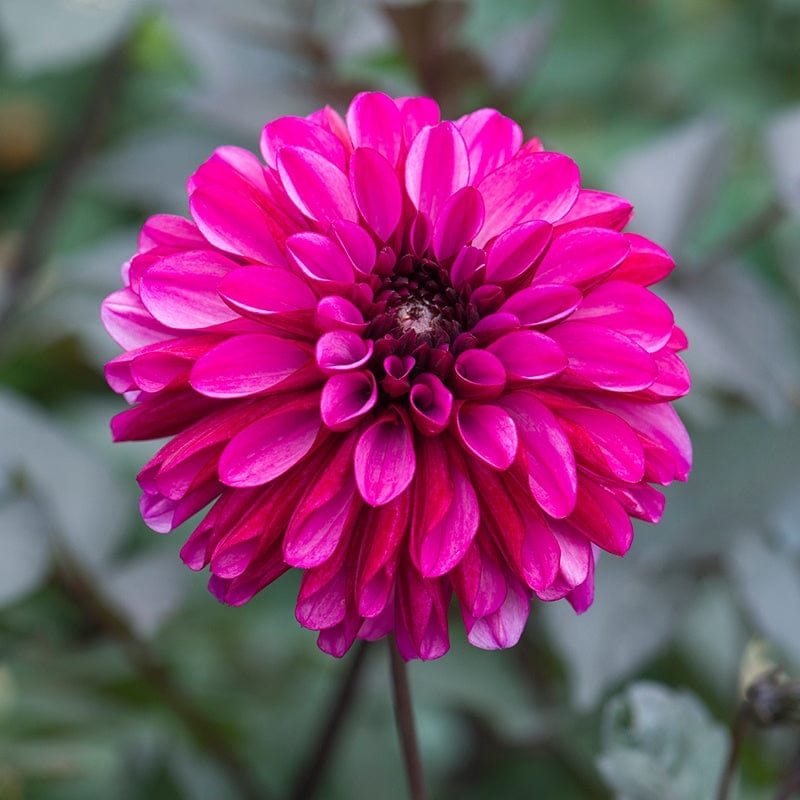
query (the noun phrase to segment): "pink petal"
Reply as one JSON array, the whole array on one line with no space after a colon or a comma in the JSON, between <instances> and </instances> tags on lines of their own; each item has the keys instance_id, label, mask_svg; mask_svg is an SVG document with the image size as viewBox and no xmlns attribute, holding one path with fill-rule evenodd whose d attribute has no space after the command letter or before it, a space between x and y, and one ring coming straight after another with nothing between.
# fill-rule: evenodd
<instances>
[{"instance_id":1,"label":"pink petal","mask_svg":"<svg viewBox=\"0 0 800 800\"><path fill-rule=\"evenodd\" d=\"M358 209L367 224L382 242L386 242L395 230L400 219L402 211L402 190L396 174L391 164L379 153L368 148L357 148L351 157L349 169L351 191Z\"/></svg>"},{"instance_id":2,"label":"pink petal","mask_svg":"<svg viewBox=\"0 0 800 800\"><path fill-rule=\"evenodd\" d=\"M495 612L479 619L466 618L465 623L468 633L468 641L474 646L488 650L493 650L511 647L517 644L524 630L530 611L529 595L518 581L509 576L507 594L502 606Z\"/></svg>"},{"instance_id":3,"label":"pink petal","mask_svg":"<svg viewBox=\"0 0 800 800\"><path fill-rule=\"evenodd\" d=\"M571 314L581 303L583 295L579 290L572 286L565 284L537 284L513 293L500 307L500 311L515 315L523 326L535 326L553 323Z\"/></svg>"},{"instance_id":4,"label":"pink petal","mask_svg":"<svg viewBox=\"0 0 800 800\"><path fill-rule=\"evenodd\" d=\"M450 269L450 276L452 284L456 289L461 290L473 280L478 274L485 262L485 255L483 250L475 247L467 246L461 249L456 256Z\"/></svg>"},{"instance_id":5,"label":"pink petal","mask_svg":"<svg viewBox=\"0 0 800 800\"><path fill-rule=\"evenodd\" d=\"M658 370L656 380L647 390L648 394L659 400L672 400L680 398L687 394L691 386L691 377L687 367L677 354L666 348L652 356Z\"/></svg>"},{"instance_id":6,"label":"pink petal","mask_svg":"<svg viewBox=\"0 0 800 800\"><path fill-rule=\"evenodd\" d=\"M499 397L505 387L506 381L506 370L498 357L489 351L477 348L473 348L460 353L455 362L452 378L453 385L460 398L491 400Z\"/></svg>"},{"instance_id":7,"label":"pink petal","mask_svg":"<svg viewBox=\"0 0 800 800\"><path fill-rule=\"evenodd\" d=\"M561 518L568 516L574 510L577 488L577 474L574 454L569 440L550 409L530 394L525 392L515 392L502 397L501 404L511 415L515 422L522 446L525 450L530 490L538 504L552 517Z\"/></svg>"},{"instance_id":8,"label":"pink petal","mask_svg":"<svg viewBox=\"0 0 800 800\"><path fill-rule=\"evenodd\" d=\"M590 323L566 321L549 329L548 333L561 347L568 357L568 367L560 378L565 384L595 387L615 392L628 392L646 388L652 384L657 374L656 366L648 353L628 338L611 330Z\"/></svg>"},{"instance_id":9,"label":"pink petal","mask_svg":"<svg viewBox=\"0 0 800 800\"><path fill-rule=\"evenodd\" d=\"M518 152L523 139L522 129L517 123L493 109L484 108L460 118L456 123L466 143L469 157L471 180L473 184L479 183L484 176L505 164Z\"/></svg>"},{"instance_id":10,"label":"pink petal","mask_svg":"<svg viewBox=\"0 0 800 800\"><path fill-rule=\"evenodd\" d=\"M601 227L621 231L630 220L633 214L633 205L623 198L604 192L582 189L571 209L558 223L559 233L575 227Z\"/></svg>"},{"instance_id":11,"label":"pink petal","mask_svg":"<svg viewBox=\"0 0 800 800\"><path fill-rule=\"evenodd\" d=\"M208 184L224 185L237 193L249 194L255 189L257 194L269 192L263 166L253 154L247 150L233 146L224 146L217 148L209 159L200 166L187 182L187 191L190 195L197 189Z\"/></svg>"},{"instance_id":12,"label":"pink petal","mask_svg":"<svg viewBox=\"0 0 800 800\"><path fill-rule=\"evenodd\" d=\"M101 319L104 327L113 340L126 350L134 349L171 338L175 335L174 331L158 322L144 306L139 297L129 287L117 291L106 297L101 306Z\"/></svg>"},{"instance_id":13,"label":"pink petal","mask_svg":"<svg viewBox=\"0 0 800 800\"><path fill-rule=\"evenodd\" d=\"M429 373L422 373L415 381L409 395L409 402L412 420L419 431L427 436L433 436L442 432L449 425L453 401L453 397L451 393L438 377Z\"/></svg>"},{"instance_id":14,"label":"pink petal","mask_svg":"<svg viewBox=\"0 0 800 800\"><path fill-rule=\"evenodd\" d=\"M576 614L583 614L592 604L594 600L595 586L595 560L594 558L589 561L589 570L586 580L577 586L566 595L567 600L573 608Z\"/></svg>"},{"instance_id":15,"label":"pink petal","mask_svg":"<svg viewBox=\"0 0 800 800\"><path fill-rule=\"evenodd\" d=\"M369 233L362 226L343 220L339 220L331 225L329 236L337 243L353 266L357 273L364 275L369 275L375 265L377 254L375 243Z\"/></svg>"},{"instance_id":16,"label":"pink petal","mask_svg":"<svg viewBox=\"0 0 800 800\"><path fill-rule=\"evenodd\" d=\"M566 522L552 521L549 526L558 543L560 551L559 572L558 578L549 588L536 593L541 599L549 601L563 598L572 590L585 582L594 566L594 557L592 547L588 540L572 526Z\"/></svg>"},{"instance_id":17,"label":"pink petal","mask_svg":"<svg viewBox=\"0 0 800 800\"><path fill-rule=\"evenodd\" d=\"M450 465L450 473L453 484L453 492L451 501L442 519L427 530L419 530L415 528L412 532L412 555L423 577L432 578L444 575L454 568L464 556L476 533L480 519L477 497L470 481L458 468Z\"/></svg>"},{"instance_id":18,"label":"pink petal","mask_svg":"<svg viewBox=\"0 0 800 800\"><path fill-rule=\"evenodd\" d=\"M438 104L432 98L424 97L405 97L394 99L400 111L403 124L405 142L409 144L423 127L436 125L441 120L441 114Z\"/></svg>"},{"instance_id":19,"label":"pink petal","mask_svg":"<svg viewBox=\"0 0 800 800\"><path fill-rule=\"evenodd\" d=\"M462 609L474 618L485 616L499 609L505 599L507 592L507 585L504 573L499 561L499 557L489 553L488 549L479 545L479 540L473 540L464 557L449 576L452 582Z\"/></svg>"},{"instance_id":20,"label":"pink petal","mask_svg":"<svg viewBox=\"0 0 800 800\"><path fill-rule=\"evenodd\" d=\"M483 223L484 207L480 193L473 186L467 186L455 193L446 201L434 226L433 235L433 247L435 256L443 261L453 256L464 246L469 244Z\"/></svg>"},{"instance_id":21,"label":"pink petal","mask_svg":"<svg viewBox=\"0 0 800 800\"><path fill-rule=\"evenodd\" d=\"M361 311L350 301L345 298L335 295L327 295L320 300L317 306L317 325L323 331L343 329L352 331L359 334L364 332L366 325Z\"/></svg>"},{"instance_id":22,"label":"pink petal","mask_svg":"<svg viewBox=\"0 0 800 800\"><path fill-rule=\"evenodd\" d=\"M310 450L314 443L321 424L317 403L310 407L306 400L304 404L290 404L252 423L235 435L220 456L219 473L221 481L231 487L245 487L262 485L278 477L300 461Z\"/></svg>"},{"instance_id":23,"label":"pink petal","mask_svg":"<svg viewBox=\"0 0 800 800\"><path fill-rule=\"evenodd\" d=\"M141 281L140 297L146 308L159 322L170 327L182 329L200 329L237 319L238 315L223 302L217 292L220 281L236 265L225 257L208 251L187 251L165 257L148 269Z\"/></svg>"},{"instance_id":24,"label":"pink petal","mask_svg":"<svg viewBox=\"0 0 800 800\"><path fill-rule=\"evenodd\" d=\"M206 241L193 222L182 217L168 214L157 214L148 218L142 227L138 240L138 249L141 254L157 247L163 247L182 250L191 249L201 249L206 245Z\"/></svg>"},{"instance_id":25,"label":"pink petal","mask_svg":"<svg viewBox=\"0 0 800 800\"><path fill-rule=\"evenodd\" d=\"M625 237L630 246L630 252L614 272L615 279L629 281L646 286L658 282L671 273L675 266L675 262L665 250L639 234L627 233Z\"/></svg>"},{"instance_id":26,"label":"pink petal","mask_svg":"<svg viewBox=\"0 0 800 800\"><path fill-rule=\"evenodd\" d=\"M349 436L307 491L292 517L283 540L283 551L286 562L295 567L308 569L321 565L331 557L351 524L355 513L360 506L352 471L352 462L355 437Z\"/></svg>"},{"instance_id":27,"label":"pink petal","mask_svg":"<svg viewBox=\"0 0 800 800\"><path fill-rule=\"evenodd\" d=\"M211 244L225 251L263 263L279 265L284 264L284 258L278 246L274 230L275 224L262 206L249 196L238 192L223 184L206 184L194 191L188 200L192 216L201 232Z\"/></svg>"},{"instance_id":28,"label":"pink petal","mask_svg":"<svg viewBox=\"0 0 800 800\"><path fill-rule=\"evenodd\" d=\"M430 127L424 128L416 135L408 151L405 167L405 184L408 195L417 210L425 214L435 224L447 200L458 190L467 185L469 178L469 164L465 143L456 127L449 121Z\"/></svg>"},{"instance_id":29,"label":"pink petal","mask_svg":"<svg viewBox=\"0 0 800 800\"><path fill-rule=\"evenodd\" d=\"M561 346L549 336L536 331L520 330L506 334L488 346L487 350L501 361L509 378L527 381L541 380L553 377L563 372L567 366L567 357Z\"/></svg>"},{"instance_id":30,"label":"pink petal","mask_svg":"<svg viewBox=\"0 0 800 800\"><path fill-rule=\"evenodd\" d=\"M580 178L577 166L571 159L557 153L537 153L525 156L518 156L482 179L477 187L483 196L486 208L486 216L484 224L476 243L482 245L509 228L523 222L537 220L556 222L568 212L578 195Z\"/></svg>"},{"instance_id":31,"label":"pink petal","mask_svg":"<svg viewBox=\"0 0 800 800\"><path fill-rule=\"evenodd\" d=\"M543 591L555 581L558 572L561 554L558 542L543 515L532 512L524 514L524 524L525 532L521 549L522 575L528 587L537 593Z\"/></svg>"},{"instance_id":32,"label":"pink petal","mask_svg":"<svg viewBox=\"0 0 800 800\"><path fill-rule=\"evenodd\" d=\"M266 334L246 334L232 337L214 347L196 362L191 372L190 383L195 390L209 397L224 398L242 397L265 391L276 386L294 374L311 359L309 349L294 341Z\"/></svg>"},{"instance_id":33,"label":"pink petal","mask_svg":"<svg viewBox=\"0 0 800 800\"><path fill-rule=\"evenodd\" d=\"M264 315L289 312L314 308L317 302L315 294L305 281L287 270L273 267L245 266L230 271L221 280L218 287L218 293L230 306L240 312L258 317Z\"/></svg>"},{"instance_id":34,"label":"pink petal","mask_svg":"<svg viewBox=\"0 0 800 800\"><path fill-rule=\"evenodd\" d=\"M629 515L651 523L658 523L661 519L665 506L665 497L661 492L645 483L634 485L608 485L608 489Z\"/></svg>"},{"instance_id":35,"label":"pink petal","mask_svg":"<svg viewBox=\"0 0 800 800\"><path fill-rule=\"evenodd\" d=\"M356 482L363 499L372 506L380 506L391 501L407 488L414 476L416 461L413 436L405 418L389 410L363 433L357 443L354 462Z\"/></svg>"},{"instance_id":36,"label":"pink petal","mask_svg":"<svg viewBox=\"0 0 800 800\"><path fill-rule=\"evenodd\" d=\"M520 327L520 321L515 315L504 312L497 312L483 316L477 324L473 326L469 332L472 336L476 338L481 345L485 346L499 338L505 335L518 330ZM473 293L473 299L474 299L477 292ZM485 285L479 288L485 288L489 285Z\"/></svg>"},{"instance_id":37,"label":"pink petal","mask_svg":"<svg viewBox=\"0 0 800 800\"><path fill-rule=\"evenodd\" d=\"M351 331L343 330L337 330L325 333L318 339L316 347L316 360L319 367L327 374L357 369L365 365L372 355L374 344L372 340L365 341L357 334Z\"/></svg>"},{"instance_id":38,"label":"pink petal","mask_svg":"<svg viewBox=\"0 0 800 800\"><path fill-rule=\"evenodd\" d=\"M354 147L368 147L378 152L387 159L392 166L398 161L403 140L403 125L400 112L393 99L386 95L378 92L365 92L357 95L350 104L346 116L348 130Z\"/></svg>"},{"instance_id":39,"label":"pink petal","mask_svg":"<svg viewBox=\"0 0 800 800\"><path fill-rule=\"evenodd\" d=\"M373 408L377 400L377 386L374 375L368 371L361 371L336 374L329 378L322 391L320 403L320 410L323 423L332 430L345 431L355 426L361 418Z\"/></svg>"},{"instance_id":40,"label":"pink petal","mask_svg":"<svg viewBox=\"0 0 800 800\"><path fill-rule=\"evenodd\" d=\"M456 429L465 448L483 462L498 470L505 470L512 464L516 455L518 443L517 429L508 413L497 406L471 403L463 403L458 409L456 416Z\"/></svg>"},{"instance_id":41,"label":"pink petal","mask_svg":"<svg viewBox=\"0 0 800 800\"><path fill-rule=\"evenodd\" d=\"M617 415L597 409L581 407L560 409L559 415L566 423L576 454L592 468L604 474L608 473L620 480L637 484L644 477L645 463L645 455L641 444L634 430Z\"/></svg>"},{"instance_id":42,"label":"pink petal","mask_svg":"<svg viewBox=\"0 0 800 800\"><path fill-rule=\"evenodd\" d=\"M625 335L648 352L652 353L662 348L670 339L674 324L673 314L665 302L641 286L624 281L613 280L605 282L586 294L580 308L572 315L572 320L596 323Z\"/></svg>"},{"instance_id":43,"label":"pink petal","mask_svg":"<svg viewBox=\"0 0 800 800\"><path fill-rule=\"evenodd\" d=\"M578 498L575 510L568 520L597 546L615 555L622 556L627 552L633 540L633 527L629 516L611 494L590 480L581 480L578 489Z\"/></svg>"},{"instance_id":44,"label":"pink petal","mask_svg":"<svg viewBox=\"0 0 800 800\"><path fill-rule=\"evenodd\" d=\"M341 170L345 170L346 162L345 148L339 139L319 125L299 117L286 116L277 119L267 124L262 133L260 142L261 152L266 164L273 169L277 169L279 151L287 146L297 146L315 152L336 166Z\"/></svg>"},{"instance_id":45,"label":"pink petal","mask_svg":"<svg viewBox=\"0 0 800 800\"><path fill-rule=\"evenodd\" d=\"M287 250L293 261L302 272L310 278L317 281L348 284L353 282L354 276L353 265L339 246L327 236L319 233L305 232L291 235L286 241Z\"/></svg>"},{"instance_id":46,"label":"pink petal","mask_svg":"<svg viewBox=\"0 0 800 800\"><path fill-rule=\"evenodd\" d=\"M511 227L498 236L489 247L486 266L486 279L492 283L512 280L523 274L538 261L550 242L553 227L549 223L539 220L535 220Z\"/></svg>"},{"instance_id":47,"label":"pink petal","mask_svg":"<svg viewBox=\"0 0 800 800\"><path fill-rule=\"evenodd\" d=\"M358 221L358 214L347 177L341 169L324 157L313 151L300 147L285 147L278 153L278 170L282 184L294 205L310 219L320 222L332 222L338 219L344 219L354 222Z\"/></svg>"},{"instance_id":48,"label":"pink petal","mask_svg":"<svg viewBox=\"0 0 800 800\"><path fill-rule=\"evenodd\" d=\"M555 239L539 265L534 278L534 283L570 284L585 288L611 273L622 261L629 252L628 240L621 234L601 228L577 228Z\"/></svg>"}]
</instances>

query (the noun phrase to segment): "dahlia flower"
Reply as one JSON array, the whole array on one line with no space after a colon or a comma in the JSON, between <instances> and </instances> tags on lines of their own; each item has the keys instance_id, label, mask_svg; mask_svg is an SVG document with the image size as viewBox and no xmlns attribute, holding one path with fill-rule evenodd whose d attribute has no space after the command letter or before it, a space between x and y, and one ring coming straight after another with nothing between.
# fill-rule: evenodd
<instances>
[{"instance_id":1,"label":"dahlia flower","mask_svg":"<svg viewBox=\"0 0 800 800\"><path fill-rule=\"evenodd\" d=\"M241 605L290 568L303 570L295 612L300 625L317 631L320 649L341 657L357 638L373 640L393 632L403 658L435 659L449 650L449 610L455 594L469 642L481 648L505 648L518 642L534 596L547 601L566 598L579 613L592 603L597 549L622 556L632 543L632 517L657 523L665 501L652 485L687 479L691 443L670 402L689 391L689 374L677 354L687 343L668 306L647 289L675 266L665 251L639 235L622 232L633 210L621 197L581 188L576 163L523 137L521 126L493 109L482 109L454 121L442 121L435 101L364 92L353 100L344 118L327 106L306 118L284 117L265 125L260 143L262 160L242 148L220 147L188 180L190 218L156 214L143 225L136 254L123 268L124 288L105 299L102 314L107 331L126 351L107 365L107 382L133 405L111 421L115 440L170 439L139 473L142 516L154 531L168 532L209 506L182 548L182 558L192 570L210 569L209 588L222 603Z\"/></svg>"}]
</instances>

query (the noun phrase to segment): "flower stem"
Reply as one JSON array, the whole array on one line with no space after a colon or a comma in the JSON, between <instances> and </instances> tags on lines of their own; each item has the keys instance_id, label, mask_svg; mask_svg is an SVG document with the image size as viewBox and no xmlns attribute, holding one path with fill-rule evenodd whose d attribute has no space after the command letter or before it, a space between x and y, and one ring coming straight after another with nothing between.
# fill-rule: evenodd
<instances>
[{"instance_id":1,"label":"flower stem","mask_svg":"<svg viewBox=\"0 0 800 800\"><path fill-rule=\"evenodd\" d=\"M426 800L427 796L424 780L417 738L406 664L399 652L393 637L387 639L390 652L395 718L402 746L409 788L409 800Z\"/></svg>"},{"instance_id":2,"label":"flower stem","mask_svg":"<svg viewBox=\"0 0 800 800\"><path fill-rule=\"evenodd\" d=\"M728 800L732 788L733 782L749 720L749 716L745 705L742 705L737 713L733 726L730 747L717 794L717 800Z\"/></svg>"},{"instance_id":3,"label":"flower stem","mask_svg":"<svg viewBox=\"0 0 800 800\"><path fill-rule=\"evenodd\" d=\"M314 795L334 750L338 735L355 697L357 687L364 663L367 647L365 641L359 641L354 654L349 659L349 664L329 711L325 724L322 728L317 741L309 756L302 766L298 773L294 788L289 796L293 800L310 800Z\"/></svg>"}]
</instances>

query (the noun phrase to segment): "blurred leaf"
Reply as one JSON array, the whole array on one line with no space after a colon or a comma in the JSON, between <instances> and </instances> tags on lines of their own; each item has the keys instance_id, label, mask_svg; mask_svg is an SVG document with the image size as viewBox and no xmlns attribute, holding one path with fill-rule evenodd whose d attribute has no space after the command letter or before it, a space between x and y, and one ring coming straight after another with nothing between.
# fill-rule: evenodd
<instances>
[{"instance_id":1,"label":"blurred leaf","mask_svg":"<svg viewBox=\"0 0 800 800\"><path fill-rule=\"evenodd\" d=\"M105 561L117 546L126 529L130 504L114 478L97 455L81 448L67 437L52 421L10 393L0 391L0 439L3 443L5 460L18 470L26 487L48 519L48 527L60 536L76 558L87 567L97 566Z\"/></svg>"},{"instance_id":2,"label":"blurred leaf","mask_svg":"<svg viewBox=\"0 0 800 800\"><path fill-rule=\"evenodd\" d=\"M800 666L800 638L798 634L798 616L800 612L800 567L796 560L771 548L760 538L754 535L749 535L739 539L729 551L729 560L735 581L735 585L754 622L768 639L780 647Z\"/></svg>"},{"instance_id":3,"label":"blurred leaf","mask_svg":"<svg viewBox=\"0 0 800 800\"><path fill-rule=\"evenodd\" d=\"M107 49L142 5L141 0L104 0L97 2L85 0L5 0L0 6L0 30L5 34L11 65L21 73L31 73L90 58Z\"/></svg>"},{"instance_id":4,"label":"blurred leaf","mask_svg":"<svg viewBox=\"0 0 800 800\"><path fill-rule=\"evenodd\" d=\"M688 601L686 577L666 577L633 562L603 555L597 565L596 586L597 592L595 602L585 614L577 617L567 604L562 602L544 605L543 616L554 642L565 659L569 669L573 702L580 708L591 708L611 686L630 675L665 647L676 623L682 604Z\"/></svg>"},{"instance_id":5,"label":"blurred leaf","mask_svg":"<svg viewBox=\"0 0 800 800\"><path fill-rule=\"evenodd\" d=\"M0 607L12 602L37 588L48 572L50 560L46 529L46 523L38 509L29 500L19 499L0 506L0 581Z\"/></svg>"},{"instance_id":6,"label":"blurred leaf","mask_svg":"<svg viewBox=\"0 0 800 800\"><path fill-rule=\"evenodd\" d=\"M800 372L797 349L794 344L796 325L780 298L768 292L762 282L733 262L715 269L686 277L679 286L671 286L658 292L672 305L677 320L689 338L690 346L684 355L694 379L694 391L700 400L709 393L722 392L742 397L769 417L788 417L800 387ZM690 395L685 404L691 411L696 396Z\"/></svg>"},{"instance_id":7,"label":"blurred leaf","mask_svg":"<svg viewBox=\"0 0 800 800\"><path fill-rule=\"evenodd\" d=\"M607 703L603 718L603 753L598 760L598 765L605 779L620 800L707 800L714 796L721 775L723 760L727 751L728 732L712 720L707 710L695 696L687 691L677 691L649 682L638 682Z\"/></svg>"},{"instance_id":8,"label":"blurred leaf","mask_svg":"<svg viewBox=\"0 0 800 800\"><path fill-rule=\"evenodd\" d=\"M636 209L631 229L646 235L669 250L680 251L686 238L698 224L698 220L714 198L730 158L727 129L720 121L712 119L698 119L627 155L618 163L609 183L611 189L630 200Z\"/></svg>"},{"instance_id":9,"label":"blurred leaf","mask_svg":"<svg viewBox=\"0 0 800 800\"><path fill-rule=\"evenodd\" d=\"M107 568L102 573L102 587L106 595L122 610L137 633L144 637L152 636L167 619L178 610L185 596L188 585L188 572L171 550L154 547L148 552L135 556L119 566Z\"/></svg>"},{"instance_id":10,"label":"blurred leaf","mask_svg":"<svg viewBox=\"0 0 800 800\"><path fill-rule=\"evenodd\" d=\"M767 126L765 137L766 151L780 198L784 204L796 214L800 214L800 106L795 106L775 116Z\"/></svg>"}]
</instances>

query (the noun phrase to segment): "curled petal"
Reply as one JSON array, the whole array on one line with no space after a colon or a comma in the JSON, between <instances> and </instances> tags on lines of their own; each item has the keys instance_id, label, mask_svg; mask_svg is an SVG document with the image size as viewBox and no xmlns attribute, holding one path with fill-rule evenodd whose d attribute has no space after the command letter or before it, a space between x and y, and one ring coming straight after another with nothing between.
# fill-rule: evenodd
<instances>
[{"instance_id":1,"label":"curled petal","mask_svg":"<svg viewBox=\"0 0 800 800\"><path fill-rule=\"evenodd\" d=\"M324 331L343 329L359 334L363 333L366 328L366 324L362 313L349 299L335 295L328 295L320 299L317 305L317 315L316 319L318 327Z\"/></svg>"},{"instance_id":2,"label":"curled petal","mask_svg":"<svg viewBox=\"0 0 800 800\"><path fill-rule=\"evenodd\" d=\"M538 284L525 288L513 294L500 306L500 311L515 315L522 326L534 326L550 324L568 316L581 304L583 295L576 287L566 284Z\"/></svg>"},{"instance_id":3,"label":"curled petal","mask_svg":"<svg viewBox=\"0 0 800 800\"><path fill-rule=\"evenodd\" d=\"M487 281L495 282L510 281L520 276L535 264L545 251L550 241L552 233L552 225L541 220L534 220L510 228L498 236L488 249L486 268Z\"/></svg>"},{"instance_id":4,"label":"curled petal","mask_svg":"<svg viewBox=\"0 0 800 800\"><path fill-rule=\"evenodd\" d=\"M470 243L483 223L484 207L480 193L473 186L466 186L455 193L446 201L434 226L433 235L433 250L437 258L443 261L452 257L464 246Z\"/></svg>"},{"instance_id":5,"label":"curled petal","mask_svg":"<svg viewBox=\"0 0 800 800\"><path fill-rule=\"evenodd\" d=\"M509 377L515 379L527 381L541 380L554 377L564 371L568 362L563 348L549 336L536 331L522 330L509 333L493 342L487 349L501 361Z\"/></svg>"},{"instance_id":6,"label":"curled petal","mask_svg":"<svg viewBox=\"0 0 800 800\"><path fill-rule=\"evenodd\" d=\"M411 416L417 429L426 436L433 436L442 432L449 425L453 401L453 396L438 377L429 373L423 373L416 380L410 391L409 400L411 411Z\"/></svg>"},{"instance_id":7,"label":"curled petal","mask_svg":"<svg viewBox=\"0 0 800 800\"><path fill-rule=\"evenodd\" d=\"M400 220L402 209L402 190L395 171L390 163L378 152L369 148L357 148L351 157L349 169L349 177L352 193L359 212L367 224L382 242L386 242L395 230Z\"/></svg>"},{"instance_id":8,"label":"curled petal","mask_svg":"<svg viewBox=\"0 0 800 800\"><path fill-rule=\"evenodd\" d=\"M413 478L416 465L413 436L405 417L395 412L387 412L374 423L361 435L356 446L354 462L356 481L362 497L370 506L380 506L391 501L407 488Z\"/></svg>"},{"instance_id":9,"label":"curled petal","mask_svg":"<svg viewBox=\"0 0 800 800\"><path fill-rule=\"evenodd\" d=\"M316 360L318 365L325 373L330 374L357 369L365 365L372 355L374 344L372 340L365 341L356 333L346 330L336 330L323 334L319 339L316 346Z\"/></svg>"},{"instance_id":10,"label":"curled petal","mask_svg":"<svg viewBox=\"0 0 800 800\"><path fill-rule=\"evenodd\" d=\"M474 348L464 351L456 358L452 381L459 397L469 399L479 398L489 400L499 397L505 387L506 381L506 371L503 364L497 356L487 350Z\"/></svg>"},{"instance_id":11,"label":"curled petal","mask_svg":"<svg viewBox=\"0 0 800 800\"><path fill-rule=\"evenodd\" d=\"M354 276L353 265L339 246L327 236L317 233L305 232L292 235L286 241L287 250L293 261L301 271L311 279L324 283L352 283Z\"/></svg>"},{"instance_id":12,"label":"curled petal","mask_svg":"<svg viewBox=\"0 0 800 800\"><path fill-rule=\"evenodd\" d=\"M511 647L517 644L522 634L530 612L530 596L521 583L509 575L506 596L502 606L496 611L483 617L475 619L465 614L465 625L470 643L477 647L488 650L493 650Z\"/></svg>"},{"instance_id":13,"label":"curled petal","mask_svg":"<svg viewBox=\"0 0 800 800\"><path fill-rule=\"evenodd\" d=\"M347 430L355 426L361 418L373 408L377 400L377 385L374 375L367 371L336 374L330 377L323 388L320 401L320 410L323 423L332 430L339 431Z\"/></svg>"}]
</instances>

